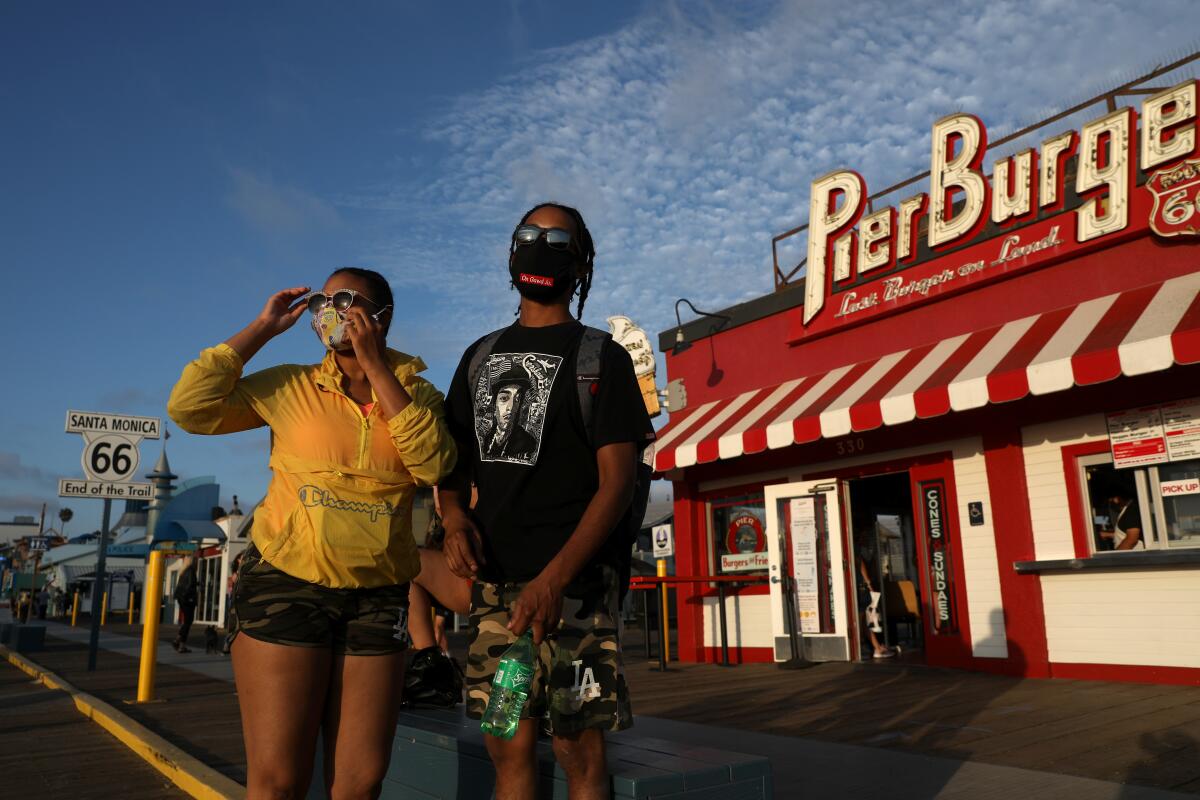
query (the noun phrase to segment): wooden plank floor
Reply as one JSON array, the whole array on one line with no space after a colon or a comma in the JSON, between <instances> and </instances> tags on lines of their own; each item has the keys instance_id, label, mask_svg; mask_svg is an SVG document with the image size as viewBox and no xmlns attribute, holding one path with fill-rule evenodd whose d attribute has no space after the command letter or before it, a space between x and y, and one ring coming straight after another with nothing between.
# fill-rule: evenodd
<instances>
[{"instance_id":1,"label":"wooden plank floor","mask_svg":"<svg viewBox=\"0 0 1200 800\"><path fill-rule=\"evenodd\" d=\"M6 661L0 661L0 795L11 798L37 798L41 800L110 800L115 796L153 800L172 800L189 796L95 723L81 715L68 695L33 682L28 676Z\"/></svg>"},{"instance_id":2,"label":"wooden plank floor","mask_svg":"<svg viewBox=\"0 0 1200 800\"><path fill-rule=\"evenodd\" d=\"M896 663L822 664L808 670L782 671L771 665L746 664L734 667L673 663L664 675L641 655L641 634L632 629L627 637L626 669L636 714L781 735L796 736L1038 770L1200 794L1200 687L1083 681L1022 679ZM236 780L245 781L245 762L237 704L232 684L176 667L159 665L159 693L168 703L127 708L139 721ZM136 660L115 653L103 652L97 673L84 672L86 649L50 638L51 647L34 659L113 704L133 696L136 682ZM464 633L451 636L452 650L459 654L465 647ZM196 630L192 647L202 651L204 637ZM165 627L162 638L170 640L175 630Z\"/></svg>"},{"instance_id":3,"label":"wooden plank floor","mask_svg":"<svg viewBox=\"0 0 1200 800\"><path fill-rule=\"evenodd\" d=\"M672 663L667 673L632 653L626 667L635 713L781 735L797 736L1053 772L1200 794L1200 687L1023 679L897 664L823 664L803 671L781 671L773 665L747 664L731 667Z\"/></svg>"}]
</instances>

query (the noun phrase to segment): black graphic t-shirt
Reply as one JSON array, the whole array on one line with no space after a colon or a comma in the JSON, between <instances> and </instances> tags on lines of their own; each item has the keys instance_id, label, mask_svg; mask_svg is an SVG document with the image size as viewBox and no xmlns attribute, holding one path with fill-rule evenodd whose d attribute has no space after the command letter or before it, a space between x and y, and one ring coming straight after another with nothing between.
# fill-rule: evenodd
<instances>
[{"instance_id":1,"label":"black graphic t-shirt","mask_svg":"<svg viewBox=\"0 0 1200 800\"><path fill-rule=\"evenodd\" d=\"M481 570L483 579L493 582L520 582L536 577L570 537L599 486L595 450L607 444L630 442L644 444L653 439L653 431L627 351L607 340L601 355L601 376L595 396L593 418L594 446L586 434L576 388L575 360L583 328L578 322L535 328L513 325L498 338L479 370L476 385L470 385L470 361L480 342L467 348L450 386L446 404L448 425L457 442L460 460L470 458L470 471L479 493L473 515L483 534L486 563ZM610 539L594 558L592 563L614 563L618 545Z\"/></svg>"}]
</instances>

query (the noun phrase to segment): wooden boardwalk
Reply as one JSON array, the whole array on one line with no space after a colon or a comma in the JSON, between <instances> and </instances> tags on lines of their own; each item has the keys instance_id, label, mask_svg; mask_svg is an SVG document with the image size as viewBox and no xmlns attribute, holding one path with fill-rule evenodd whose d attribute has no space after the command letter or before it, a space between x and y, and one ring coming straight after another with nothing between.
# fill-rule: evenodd
<instances>
[{"instance_id":1,"label":"wooden boardwalk","mask_svg":"<svg viewBox=\"0 0 1200 800\"><path fill-rule=\"evenodd\" d=\"M0 661L0 795L9 798L35 798L39 800L111 800L114 796L152 800L172 800L188 797L156 770L95 723L81 715L68 695L32 682L28 676L6 661Z\"/></svg>"},{"instance_id":2,"label":"wooden boardwalk","mask_svg":"<svg viewBox=\"0 0 1200 800\"><path fill-rule=\"evenodd\" d=\"M713 665L673 664L665 675L643 659L633 658L626 666L635 713L780 735L805 737L1161 788L1200 795L1200 687L1025 679L894 664L824 664L802 671L783 671L772 665L749 664L726 668Z\"/></svg>"},{"instance_id":3,"label":"wooden boardwalk","mask_svg":"<svg viewBox=\"0 0 1200 800\"><path fill-rule=\"evenodd\" d=\"M771 665L714 666L672 663L664 675L641 655L641 636L634 630L629 636L626 666L636 714L779 735L794 736L1160 788L1200 795L1200 687L1057 680L1029 680L900 664L824 664L802 671L782 671ZM232 683L179 667L160 664L158 687L165 704L125 707L135 719L234 779L245 781L245 761L236 698ZM84 671L86 649L51 637L49 649L34 659L89 692L117 705L135 694L136 659L102 651L97 672ZM203 652L203 635L197 629L192 638L193 649ZM460 651L466 642L463 633L452 636L452 648Z\"/></svg>"}]
</instances>

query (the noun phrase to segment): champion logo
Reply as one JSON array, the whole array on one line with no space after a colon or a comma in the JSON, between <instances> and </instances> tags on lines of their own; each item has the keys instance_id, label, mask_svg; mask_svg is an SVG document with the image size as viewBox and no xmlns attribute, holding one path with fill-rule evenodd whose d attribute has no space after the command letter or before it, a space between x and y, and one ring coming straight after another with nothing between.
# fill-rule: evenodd
<instances>
[{"instance_id":1,"label":"champion logo","mask_svg":"<svg viewBox=\"0 0 1200 800\"><path fill-rule=\"evenodd\" d=\"M554 282L552 278L538 275L534 275L521 272L518 278L520 282L530 284L541 286L552 287Z\"/></svg>"}]
</instances>

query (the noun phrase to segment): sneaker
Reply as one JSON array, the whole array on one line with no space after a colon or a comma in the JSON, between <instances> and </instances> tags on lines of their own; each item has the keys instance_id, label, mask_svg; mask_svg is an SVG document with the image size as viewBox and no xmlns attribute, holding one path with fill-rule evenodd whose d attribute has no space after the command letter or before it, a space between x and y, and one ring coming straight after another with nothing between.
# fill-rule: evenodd
<instances>
[{"instance_id":1,"label":"sneaker","mask_svg":"<svg viewBox=\"0 0 1200 800\"><path fill-rule=\"evenodd\" d=\"M884 659L893 657L897 654L895 652L889 648L881 652L876 650L873 657L876 659Z\"/></svg>"}]
</instances>

